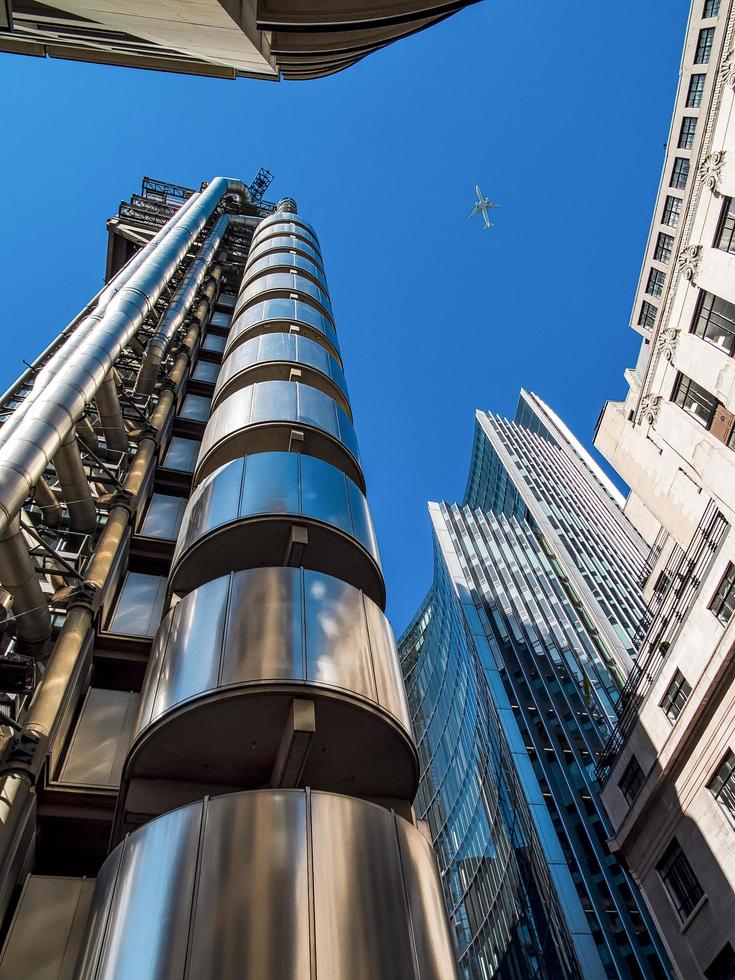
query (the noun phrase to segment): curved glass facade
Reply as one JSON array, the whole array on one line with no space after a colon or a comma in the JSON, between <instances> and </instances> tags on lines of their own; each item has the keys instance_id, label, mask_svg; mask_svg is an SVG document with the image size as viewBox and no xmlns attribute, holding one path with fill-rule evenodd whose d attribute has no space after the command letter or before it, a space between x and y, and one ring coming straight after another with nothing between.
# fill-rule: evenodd
<instances>
[{"instance_id":1,"label":"curved glass facade","mask_svg":"<svg viewBox=\"0 0 735 980\"><path fill-rule=\"evenodd\" d=\"M430 504L435 546L434 584L426 605L399 644L423 772L417 805L429 822L437 851L461 966L466 978L554 976L570 939L581 977L617 980L658 980L670 976L667 957L633 879L606 846L612 832L599 796L594 767L615 721L620 685L629 657L636 617L643 609L636 576L643 563L639 540L593 462L546 405L523 393L516 423L479 412L466 505ZM552 908L543 892L535 892L540 873L554 894L559 915L545 934L551 941L534 960L530 927L544 934L533 896L541 893L543 907ZM526 861L503 843L503 828L521 826L526 812L540 845ZM478 885L478 850L484 847L490 883L494 861L515 872L495 890ZM522 789L509 809L502 788L509 778ZM517 918L495 911L496 904L517 909ZM468 841L474 859L468 867Z\"/></svg>"}]
</instances>

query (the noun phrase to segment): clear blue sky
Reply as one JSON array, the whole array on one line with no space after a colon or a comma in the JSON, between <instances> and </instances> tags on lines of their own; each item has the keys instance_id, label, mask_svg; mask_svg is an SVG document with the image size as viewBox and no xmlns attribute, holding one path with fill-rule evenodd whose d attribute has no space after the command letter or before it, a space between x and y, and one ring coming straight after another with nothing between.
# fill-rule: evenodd
<instances>
[{"instance_id":1,"label":"clear blue sky","mask_svg":"<svg viewBox=\"0 0 735 980\"><path fill-rule=\"evenodd\" d=\"M582 4L536 0L485 0L430 30L386 48L345 73L311 83L232 82L0 55L0 90L4 92L3 147L0 156L0 259L4 339L0 389L9 383L100 287L105 255L105 220L147 175L194 186L219 174L250 180L262 164L277 175L269 196L293 195L320 234L388 587L390 615L397 633L406 625L429 585L432 565L426 500L462 498L477 407L512 415L521 385L542 395L588 446L603 401L624 396L623 368L634 363L638 344L627 322L666 142L688 7L686 0L631 0ZM476 183L503 206L490 233L467 219Z\"/></svg>"}]
</instances>

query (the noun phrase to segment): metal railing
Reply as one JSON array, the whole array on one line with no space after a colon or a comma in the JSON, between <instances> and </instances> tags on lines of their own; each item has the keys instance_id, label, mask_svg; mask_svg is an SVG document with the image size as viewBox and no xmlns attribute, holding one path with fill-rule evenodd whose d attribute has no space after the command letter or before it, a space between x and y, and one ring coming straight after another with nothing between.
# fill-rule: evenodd
<instances>
[{"instance_id":1,"label":"metal railing","mask_svg":"<svg viewBox=\"0 0 735 980\"><path fill-rule=\"evenodd\" d=\"M635 664L622 691L618 706L619 716L617 726L604 748L596 767L597 778L603 783L609 776L616 758L639 717L639 709L660 671L684 621L692 608L702 582L705 578L718 549L729 528L728 522L718 509L714 501L710 501L686 550L675 548L663 573L669 585L664 594L654 596L651 602L651 620L639 649Z\"/></svg>"}]
</instances>

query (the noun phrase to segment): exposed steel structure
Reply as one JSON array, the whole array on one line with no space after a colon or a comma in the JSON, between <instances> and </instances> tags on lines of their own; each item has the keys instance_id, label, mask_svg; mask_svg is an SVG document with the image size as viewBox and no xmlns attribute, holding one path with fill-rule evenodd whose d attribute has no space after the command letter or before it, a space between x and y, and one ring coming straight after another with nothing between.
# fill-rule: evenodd
<instances>
[{"instance_id":1,"label":"exposed steel structure","mask_svg":"<svg viewBox=\"0 0 735 980\"><path fill-rule=\"evenodd\" d=\"M99 978L404 978L444 980L457 975L433 855L412 810L419 768L392 631L384 615L385 590L318 238L289 198L274 206L253 199L243 182L218 177L198 192L154 182L111 225L110 282L5 396L5 420L0 432L0 568L5 614L0 673L6 689L5 744L0 771L0 901L7 926L0 975ZM120 269L120 237L142 244ZM46 923L44 944L38 944L37 922Z\"/></svg>"}]
</instances>

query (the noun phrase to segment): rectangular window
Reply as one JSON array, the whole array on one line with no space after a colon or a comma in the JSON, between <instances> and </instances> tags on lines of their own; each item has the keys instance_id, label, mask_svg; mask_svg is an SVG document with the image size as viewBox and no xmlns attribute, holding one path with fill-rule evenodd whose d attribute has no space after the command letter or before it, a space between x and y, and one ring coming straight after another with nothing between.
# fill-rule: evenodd
<instances>
[{"instance_id":1,"label":"rectangular window","mask_svg":"<svg viewBox=\"0 0 735 980\"><path fill-rule=\"evenodd\" d=\"M674 674L673 678L666 691L660 705L667 717L673 724L678 718L691 693L691 687L682 673L677 669Z\"/></svg>"},{"instance_id":2,"label":"rectangular window","mask_svg":"<svg viewBox=\"0 0 735 980\"><path fill-rule=\"evenodd\" d=\"M139 637L153 637L162 617L166 589L166 577L132 572L128 572L126 576L108 628L110 632Z\"/></svg>"},{"instance_id":3,"label":"rectangular window","mask_svg":"<svg viewBox=\"0 0 735 980\"><path fill-rule=\"evenodd\" d=\"M208 420L211 403L211 399L205 396L193 394L187 394L184 399L179 415L182 418L194 421L204 421Z\"/></svg>"},{"instance_id":4,"label":"rectangular window","mask_svg":"<svg viewBox=\"0 0 735 980\"><path fill-rule=\"evenodd\" d=\"M689 173L689 159L677 157L675 159L671 177L670 186L676 189L685 189Z\"/></svg>"},{"instance_id":5,"label":"rectangular window","mask_svg":"<svg viewBox=\"0 0 735 980\"><path fill-rule=\"evenodd\" d=\"M655 269L650 269L646 291L650 295L658 297L661 296L666 277L663 271Z\"/></svg>"},{"instance_id":6,"label":"rectangular window","mask_svg":"<svg viewBox=\"0 0 735 980\"><path fill-rule=\"evenodd\" d=\"M622 793L628 804L632 804L638 796L642 788L645 781L645 777L642 769L635 756L632 756L622 775L618 785Z\"/></svg>"},{"instance_id":7,"label":"rectangular window","mask_svg":"<svg viewBox=\"0 0 735 980\"><path fill-rule=\"evenodd\" d=\"M690 116L683 117L678 144L678 148L683 149L692 149L696 130L697 118Z\"/></svg>"},{"instance_id":8,"label":"rectangular window","mask_svg":"<svg viewBox=\"0 0 735 980\"><path fill-rule=\"evenodd\" d=\"M140 532L143 536L167 540L176 540L186 505L187 499L155 492L152 496Z\"/></svg>"},{"instance_id":9,"label":"rectangular window","mask_svg":"<svg viewBox=\"0 0 735 980\"><path fill-rule=\"evenodd\" d=\"M729 563L710 604L709 608L723 625L727 625L732 617L735 606L735 564Z\"/></svg>"},{"instance_id":10,"label":"rectangular window","mask_svg":"<svg viewBox=\"0 0 735 980\"><path fill-rule=\"evenodd\" d=\"M666 197L662 219L662 223L676 229L679 223L682 206L682 199L670 195Z\"/></svg>"},{"instance_id":11,"label":"rectangular window","mask_svg":"<svg viewBox=\"0 0 735 980\"><path fill-rule=\"evenodd\" d=\"M705 389L683 374L679 373L675 383L672 398L675 404L681 407L703 425L708 428L713 416L716 405L716 399Z\"/></svg>"},{"instance_id":12,"label":"rectangular window","mask_svg":"<svg viewBox=\"0 0 735 980\"><path fill-rule=\"evenodd\" d=\"M699 307L690 332L732 355L735 350L735 305L708 292L704 292L701 297Z\"/></svg>"},{"instance_id":13,"label":"rectangular window","mask_svg":"<svg viewBox=\"0 0 735 980\"><path fill-rule=\"evenodd\" d=\"M671 257L674 239L673 237L664 233L659 233L658 236L654 254L655 259L663 263L668 263Z\"/></svg>"},{"instance_id":14,"label":"rectangular window","mask_svg":"<svg viewBox=\"0 0 735 980\"><path fill-rule=\"evenodd\" d=\"M209 383L215 382L221 366L215 362L202 360L198 360L193 372L192 373L192 378L198 381Z\"/></svg>"},{"instance_id":15,"label":"rectangular window","mask_svg":"<svg viewBox=\"0 0 735 980\"><path fill-rule=\"evenodd\" d=\"M220 352L224 350L227 338L223 335L208 332L202 345L202 349L212 352Z\"/></svg>"},{"instance_id":16,"label":"rectangular window","mask_svg":"<svg viewBox=\"0 0 735 980\"><path fill-rule=\"evenodd\" d=\"M735 975L735 950L729 941L727 942L714 959L704 971L705 980L731 980Z\"/></svg>"},{"instance_id":17,"label":"rectangular window","mask_svg":"<svg viewBox=\"0 0 735 980\"><path fill-rule=\"evenodd\" d=\"M656 869L681 921L685 921L697 905L704 893L686 856L675 837L665 852Z\"/></svg>"},{"instance_id":18,"label":"rectangular window","mask_svg":"<svg viewBox=\"0 0 735 980\"><path fill-rule=\"evenodd\" d=\"M720 0L705 0L703 14L703 19L718 16L720 8Z\"/></svg>"},{"instance_id":19,"label":"rectangular window","mask_svg":"<svg viewBox=\"0 0 735 980\"><path fill-rule=\"evenodd\" d=\"M702 101L706 76L705 74L693 74L691 77L687 96L686 105L689 108L700 108Z\"/></svg>"},{"instance_id":20,"label":"rectangular window","mask_svg":"<svg viewBox=\"0 0 735 980\"><path fill-rule=\"evenodd\" d=\"M709 63L712 49L715 30L714 26L700 30L696 50L694 61L695 64L705 64Z\"/></svg>"},{"instance_id":21,"label":"rectangular window","mask_svg":"<svg viewBox=\"0 0 735 980\"><path fill-rule=\"evenodd\" d=\"M648 328L653 328L657 312L657 308L648 302L643 300L638 321L638 325Z\"/></svg>"},{"instance_id":22,"label":"rectangular window","mask_svg":"<svg viewBox=\"0 0 735 980\"><path fill-rule=\"evenodd\" d=\"M735 206L733 203L733 198L726 198L723 207L723 212L717 238L716 247L731 253L735 253Z\"/></svg>"},{"instance_id":23,"label":"rectangular window","mask_svg":"<svg viewBox=\"0 0 735 980\"><path fill-rule=\"evenodd\" d=\"M201 444L197 441L188 439L175 435L171 440L163 463L164 467L184 472L190 473L194 471L196 461Z\"/></svg>"},{"instance_id":24,"label":"rectangular window","mask_svg":"<svg viewBox=\"0 0 735 980\"><path fill-rule=\"evenodd\" d=\"M708 788L728 818L731 824L735 827L735 753L729 748L716 773L708 785Z\"/></svg>"},{"instance_id":25,"label":"rectangular window","mask_svg":"<svg viewBox=\"0 0 735 980\"><path fill-rule=\"evenodd\" d=\"M223 329L229 329L231 322L231 314L228 312L215 311L210 318L210 325L213 327Z\"/></svg>"}]
</instances>

